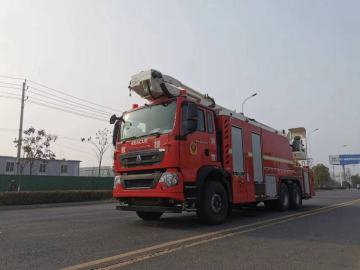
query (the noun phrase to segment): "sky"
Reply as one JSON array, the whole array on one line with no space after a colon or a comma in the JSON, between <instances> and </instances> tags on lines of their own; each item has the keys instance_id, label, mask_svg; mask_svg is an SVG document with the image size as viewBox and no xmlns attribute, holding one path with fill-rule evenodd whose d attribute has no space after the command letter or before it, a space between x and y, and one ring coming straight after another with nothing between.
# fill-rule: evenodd
<instances>
[{"instance_id":1,"label":"sky","mask_svg":"<svg viewBox=\"0 0 360 270\"><path fill-rule=\"evenodd\" d=\"M29 79L80 98L85 99L121 112L130 108L132 103L145 103L135 96L130 97L127 88L131 75L143 70L153 68L172 76L195 89L213 96L218 104L239 111L244 98L255 92L259 94L245 104L245 114L277 129L284 129L304 126L308 131L320 129L310 135L311 155L316 163L328 163L328 155L343 153L360 153L360 30L359 1L300 1L159 1L155 0L115 1L63 1L35 0L31 1L1 0L0 19L0 76L9 76ZM48 132L60 136L53 148L58 158L82 160L81 166L97 165L96 157L90 145L80 141L81 137L93 136L98 129L111 128L108 122L90 119L49 108L26 102L25 106L24 127L44 128ZM16 100L0 97L0 155L17 155L12 142L19 124L20 102ZM21 81L0 77L1 82L20 84ZM106 153L105 165L111 165L111 150ZM19 91L15 89L0 88L0 92Z\"/></svg>"}]
</instances>

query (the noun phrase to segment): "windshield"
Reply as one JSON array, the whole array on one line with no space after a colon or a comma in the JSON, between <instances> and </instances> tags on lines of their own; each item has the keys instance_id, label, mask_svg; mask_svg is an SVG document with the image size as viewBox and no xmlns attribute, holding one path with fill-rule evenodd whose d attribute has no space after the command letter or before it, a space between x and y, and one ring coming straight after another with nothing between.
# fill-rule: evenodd
<instances>
[{"instance_id":1,"label":"windshield","mask_svg":"<svg viewBox=\"0 0 360 270\"><path fill-rule=\"evenodd\" d=\"M146 136L150 134L160 134L169 133L173 129L174 117L175 119L176 102L172 102L170 103L166 103L150 106L148 106L132 112L126 113L123 118L124 122L121 129L121 140L125 140L131 138L136 138Z\"/></svg>"}]
</instances>

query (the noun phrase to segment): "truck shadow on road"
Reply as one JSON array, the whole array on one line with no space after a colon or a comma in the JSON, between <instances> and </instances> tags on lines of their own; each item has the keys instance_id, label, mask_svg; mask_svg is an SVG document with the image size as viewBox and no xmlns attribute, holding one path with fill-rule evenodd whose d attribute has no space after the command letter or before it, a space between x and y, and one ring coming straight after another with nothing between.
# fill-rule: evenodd
<instances>
[{"instance_id":1,"label":"truck shadow on road","mask_svg":"<svg viewBox=\"0 0 360 270\"><path fill-rule=\"evenodd\" d=\"M263 206L242 208L240 209L234 209L227 219L225 223L220 225L209 225L203 224L199 218L197 218L196 213L176 214L164 214L162 218L158 221L139 221L133 226L139 226L154 227L172 230L176 230L200 232L206 232L215 231L227 228L238 226L245 225L274 218L283 217L296 213L305 212L314 209L318 207L317 205L306 205L299 211L294 211L280 212L272 210L267 209Z\"/></svg>"}]
</instances>

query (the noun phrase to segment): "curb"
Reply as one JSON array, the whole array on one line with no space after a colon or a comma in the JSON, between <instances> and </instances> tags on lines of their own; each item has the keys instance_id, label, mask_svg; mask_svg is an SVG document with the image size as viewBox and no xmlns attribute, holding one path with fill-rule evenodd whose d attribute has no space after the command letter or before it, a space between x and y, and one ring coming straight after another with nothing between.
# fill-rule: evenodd
<instances>
[{"instance_id":1,"label":"curb","mask_svg":"<svg viewBox=\"0 0 360 270\"><path fill-rule=\"evenodd\" d=\"M109 199L107 200L86 201L78 202L66 202L60 203L42 204L22 205L14 205L0 206L0 211L14 210L35 209L48 208L61 207L82 206L100 204L109 204L114 203L114 204L118 201L114 199Z\"/></svg>"}]
</instances>

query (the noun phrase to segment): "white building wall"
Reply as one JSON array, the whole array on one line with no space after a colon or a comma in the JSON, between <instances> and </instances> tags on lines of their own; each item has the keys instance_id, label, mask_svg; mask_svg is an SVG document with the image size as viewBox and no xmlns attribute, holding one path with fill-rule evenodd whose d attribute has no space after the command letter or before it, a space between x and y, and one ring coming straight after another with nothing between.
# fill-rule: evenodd
<instances>
[{"instance_id":1,"label":"white building wall","mask_svg":"<svg viewBox=\"0 0 360 270\"><path fill-rule=\"evenodd\" d=\"M72 160L35 160L32 170L32 175L41 175L62 176L79 176L79 171L80 161ZM0 156L0 174L16 174L17 170L16 161L16 157ZM13 171L6 171L6 167L8 162L12 162L14 164ZM23 175L30 175L30 168L28 164L27 164L23 171ZM45 172L40 172L40 164L46 164L46 168ZM61 165L67 166L67 172L61 172Z\"/></svg>"}]
</instances>

